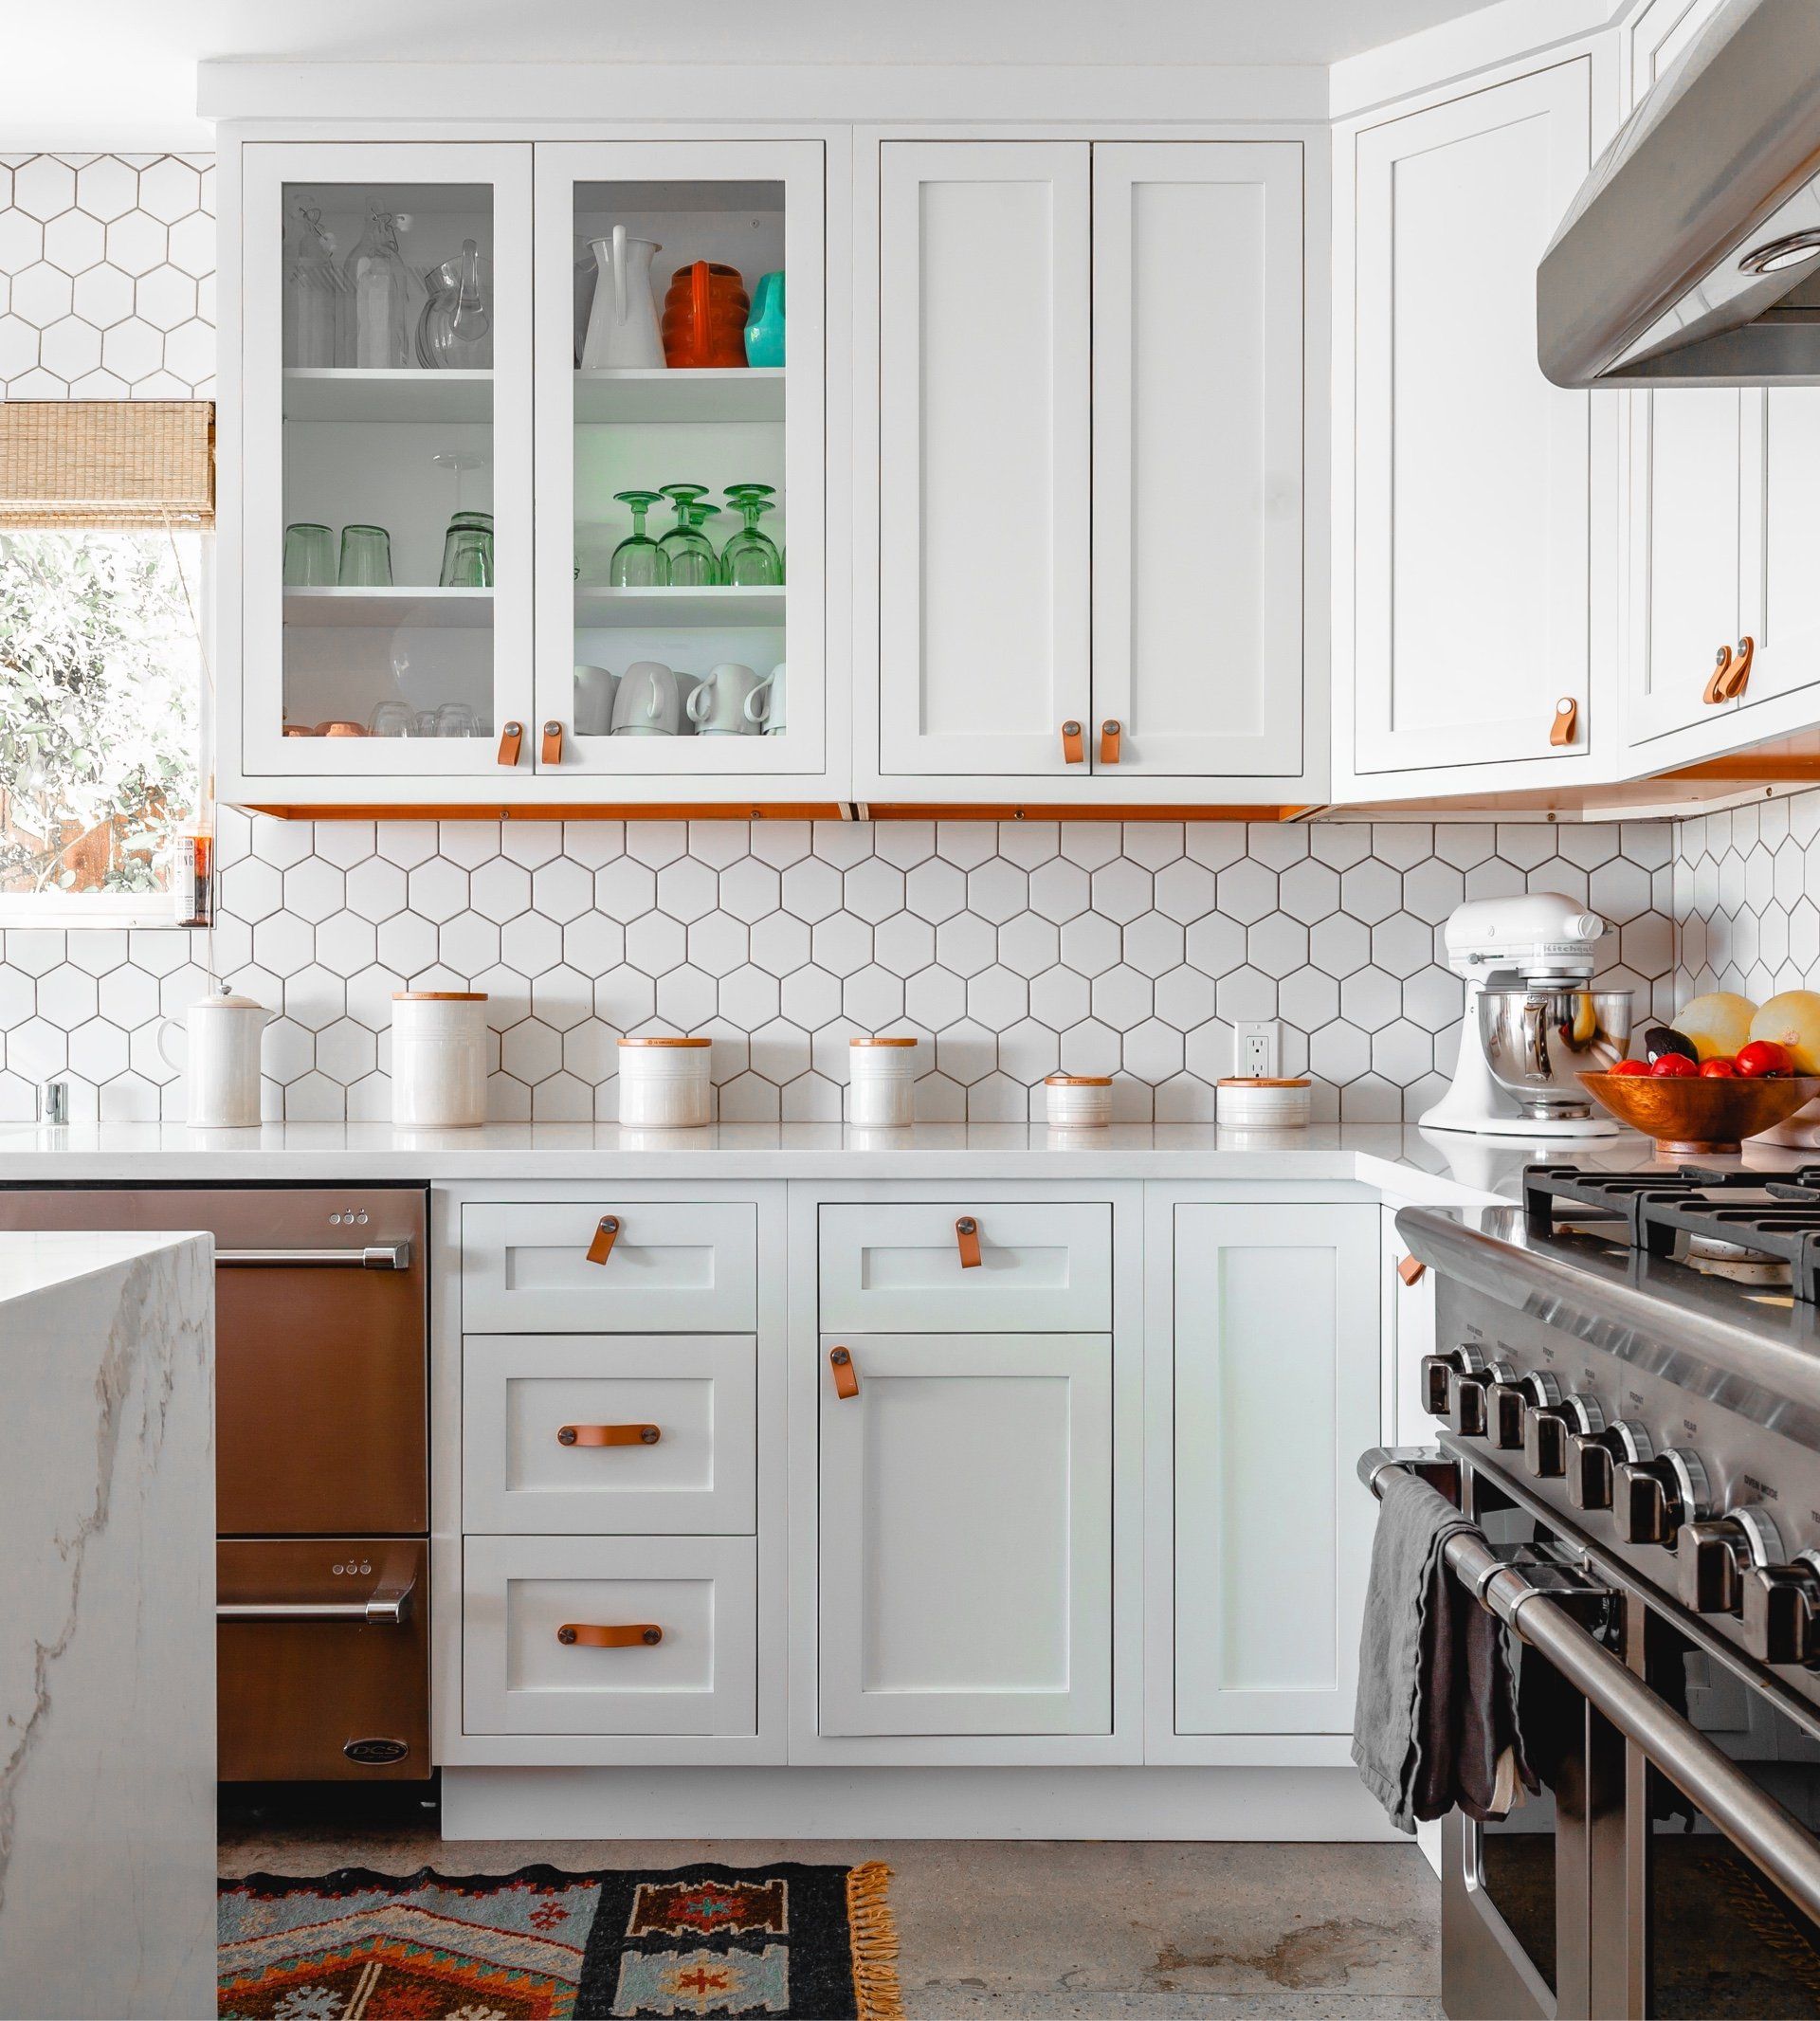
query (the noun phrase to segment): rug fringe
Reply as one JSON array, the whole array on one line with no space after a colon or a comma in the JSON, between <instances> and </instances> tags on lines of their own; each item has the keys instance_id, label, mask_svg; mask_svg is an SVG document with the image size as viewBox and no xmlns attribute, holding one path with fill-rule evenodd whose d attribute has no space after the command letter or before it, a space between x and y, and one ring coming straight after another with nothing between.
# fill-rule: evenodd
<instances>
[{"instance_id":1,"label":"rug fringe","mask_svg":"<svg viewBox=\"0 0 1820 2021\"><path fill-rule=\"evenodd\" d=\"M867 1862L849 1869L846 1881L846 1900L858 2021L906 2021L897 1965L899 1944L894 1916L887 1898L892 1869L883 1862Z\"/></svg>"}]
</instances>

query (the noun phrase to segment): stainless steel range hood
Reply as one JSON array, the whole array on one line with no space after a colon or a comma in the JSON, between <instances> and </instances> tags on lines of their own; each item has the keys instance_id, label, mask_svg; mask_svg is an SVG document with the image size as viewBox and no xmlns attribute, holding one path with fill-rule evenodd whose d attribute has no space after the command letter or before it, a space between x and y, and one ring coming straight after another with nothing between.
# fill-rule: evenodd
<instances>
[{"instance_id":1,"label":"stainless steel range hood","mask_svg":"<svg viewBox=\"0 0 1820 2021\"><path fill-rule=\"evenodd\" d=\"M1820 0L1727 0L1673 70L1656 83L1598 161L1544 256L1538 277L1538 357L1546 377L1560 386L1820 383Z\"/></svg>"}]
</instances>

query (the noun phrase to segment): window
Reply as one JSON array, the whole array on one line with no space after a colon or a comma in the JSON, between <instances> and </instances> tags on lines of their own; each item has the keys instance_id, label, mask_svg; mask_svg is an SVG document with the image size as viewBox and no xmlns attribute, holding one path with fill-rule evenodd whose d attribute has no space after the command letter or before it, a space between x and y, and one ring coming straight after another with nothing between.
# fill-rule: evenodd
<instances>
[{"instance_id":1,"label":"window","mask_svg":"<svg viewBox=\"0 0 1820 2021\"><path fill-rule=\"evenodd\" d=\"M42 403L0 405L0 925L162 924L173 919L170 886L177 839L205 817L206 657L204 647L209 409L205 403Z\"/></svg>"}]
</instances>

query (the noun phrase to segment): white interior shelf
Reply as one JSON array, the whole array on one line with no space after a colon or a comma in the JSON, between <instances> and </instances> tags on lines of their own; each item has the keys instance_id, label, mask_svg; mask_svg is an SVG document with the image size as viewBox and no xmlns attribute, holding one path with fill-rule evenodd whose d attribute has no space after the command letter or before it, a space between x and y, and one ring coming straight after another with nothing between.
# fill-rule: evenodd
<instances>
[{"instance_id":1,"label":"white interior shelf","mask_svg":"<svg viewBox=\"0 0 1820 2021\"><path fill-rule=\"evenodd\" d=\"M288 368L282 373L284 418L297 421L419 421L426 422L489 421L492 413L494 373L491 369L423 369Z\"/></svg>"},{"instance_id":2,"label":"white interior shelf","mask_svg":"<svg viewBox=\"0 0 1820 2021\"><path fill-rule=\"evenodd\" d=\"M782 422L785 414L785 367L770 368L633 369L578 372L574 375L574 412L577 423L662 423Z\"/></svg>"},{"instance_id":3,"label":"white interior shelf","mask_svg":"<svg viewBox=\"0 0 1820 2021\"><path fill-rule=\"evenodd\" d=\"M579 588L575 592L575 623L582 627L613 628L647 627L722 628L784 625L787 591L780 588L728 586L704 588L668 587L646 589Z\"/></svg>"},{"instance_id":4,"label":"white interior shelf","mask_svg":"<svg viewBox=\"0 0 1820 2021\"><path fill-rule=\"evenodd\" d=\"M494 622L494 592L488 589L396 586L380 588L332 587L284 589L283 614L286 625L334 626L393 629L405 628L489 628Z\"/></svg>"}]
</instances>

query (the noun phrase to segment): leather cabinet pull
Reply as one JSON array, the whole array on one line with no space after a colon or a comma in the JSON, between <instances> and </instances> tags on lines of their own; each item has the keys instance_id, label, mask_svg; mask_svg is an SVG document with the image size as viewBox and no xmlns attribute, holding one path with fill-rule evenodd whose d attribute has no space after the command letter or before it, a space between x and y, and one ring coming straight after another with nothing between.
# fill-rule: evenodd
<instances>
[{"instance_id":1,"label":"leather cabinet pull","mask_svg":"<svg viewBox=\"0 0 1820 2021\"><path fill-rule=\"evenodd\" d=\"M1729 701L1737 699L1743 694L1747 684L1754 657L1755 644L1753 636L1746 635L1739 641L1720 683L1720 701Z\"/></svg>"},{"instance_id":2,"label":"leather cabinet pull","mask_svg":"<svg viewBox=\"0 0 1820 2021\"><path fill-rule=\"evenodd\" d=\"M1549 737L1550 746L1558 747L1569 745L1576 740L1578 703L1574 698L1563 696L1556 703Z\"/></svg>"},{"instance_id":3,"label":"leather cabinet pull","mask_svg":"<svg viewBox=\"0 0 1820 2021\"><path fill-rule=\"evenodd\" d=\"M619 1216L610 1214L601 1216L586 1254L586 1260L592 1264L603 1265L607 1263L622 1225Z\"/></svg>"},{"instance_id":4,"label":"leather cabinet pull","mask_svg":"<svg viewBox=\"0 0 1820 2021\"><path fill-rule=\"evenodd\" d=\"M653 1424L565 1424L558 1429L556 1435L558 1444L567 1447L599 1447L655 1445L661 1438L661 1429Z\"/></svg>"},{"instance_id":5,"label":"leather cabinet pull","mask_svg":"<svg viewBox=\"0 0 1820 2021\"><path fill-rule=\"evenodd\" d=\"M961 1268L978 1267L981 1263L978 1222L974 1216L964 1216L957 1219L955 1225Z\"/></svg>"},{"instance_id":6,"label":"leather cabinet pull","mask_svg":"<svg viewBox=\"0 0 1820 2021\"><path fill-rule=\"evenodd\" d=\"M849 1349L844 1346L836 1346L829 1351L828 1359L832 1371L836 1396L842 1400L851 1399L859 1394L859 1377Z\"/></svg>"},{"instance_id":7,"label":"leather cabinet pull","mask_svg":"<svg viewBox=\"0 0 1820 2021\"><path fill-rule=\"evenodd\" d=\"M566 1622L556 1630L556 1639L561 1645L606 1648L653 1647L663 1642L663 1630L656 1624L600 1625Z\"/></svg>"},{"instance_id":8,"label":"leather cabinet pull","mask_svg":"<svg viewBox=\"0 0 1820 2021\"><path fill-rule=\"evenodd\" d=\"M1085 760L1083 725L1078 720L1071 719L1064 722L1061 727L1065 763L1070 765L1083 764Z\"/></svg>"},{"instance_id":9,"label":"leather cabinet pull","mask_svg":"<svg viewBox=\"0 0 1820 2021\"><path fill-rule=\"evenodd\" d=\"M523 724L513 719L503 724L498 751L498 762L500 766L516 768L519 762L523 733Z\"/></svg>"},{"instance_id":10,"label":"leather cabinet pull","mask_svg":"<svg viewBox=\"0 0 1820 2021\"><path fill-rule=\"evenodd\" d=\"M1099 763L1105 766L1119 764L1122 729L1120 721L1116 719L1107 719L1101 723L1099 752Z\"/></svg>"},{"instance_id":11,"label":"leather cabinet pull","mask_svg":"<svg viewBox=\"0 0 1820 2021\"><path fill-rule=\"evenodd\" d=\"M1702 692L1702 701L1710 706L1725 700L1724 685L1732 661L1732 648L1728 644L1718 647L1715 665Z\"/></svg>"},{"instance_id":12,"label":"leather cabinet pull","mask_svg":"<svg viewBox=\"0 0 1820 2021\"><path fill-rule=\"evenodd\" d=\"M1404 1255L1396 1265L1397 1274L1405 1285L1412 1285L1419 1281L1426 1272L1427 1265L1412 1255Z\"/></svg>"},{"instance_id":13,"label":"leather cabinet pull","mask_svg":"<svg viewBox=\"0 0 1820 2021\"><path fill-rule=\"evenodd\" d=\"M542 727L539 762L544 765L555 765L561 762L563 738L561 722L553 719L545 721Z\"/></svg>"}]
</instances>

